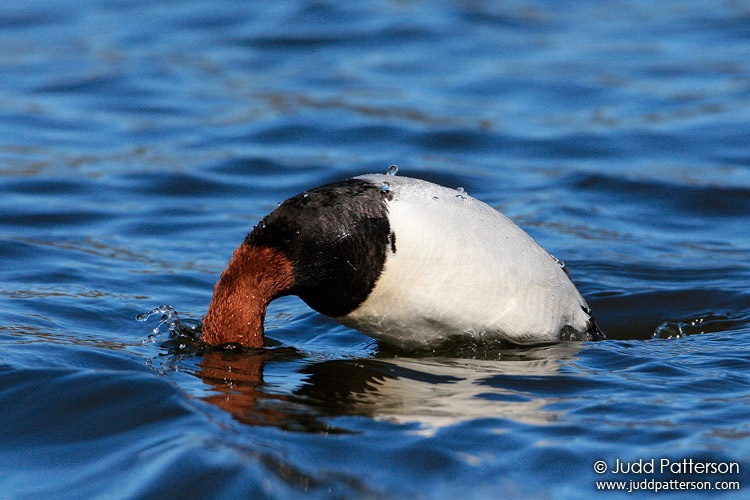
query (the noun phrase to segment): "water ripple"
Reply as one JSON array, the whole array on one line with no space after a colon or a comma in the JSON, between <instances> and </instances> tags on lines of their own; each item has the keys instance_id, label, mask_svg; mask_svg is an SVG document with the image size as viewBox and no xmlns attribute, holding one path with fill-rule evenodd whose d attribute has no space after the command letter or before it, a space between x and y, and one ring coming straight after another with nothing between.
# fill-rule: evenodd
<instances>
[{"instance_id":1,"label":"water ripple","mask_svg":"<svg viewBox=\"0 0 750 500\"><path fill-rule=\"evenodd\" d=\"M0 487L9 497L169 497L178 492L197 497L544 497L577 498L594 487L593 461L668 458L747 463L750 329L748 309L750 184L747 13L741 3L678 2L565 5L551 3L303 2L240 3L218 0L151 3L41 1L0 5L0 407ZM267 348L255 352L220 352L132 321L137 313L171 303L196 333L221 270L249 230L281 200L320 184L368 172L383 172L398 163L400 175L419 177L471 193L510 216L563 261L611 340L510 349L459 346L432 356L408 357L317 314L295 297L275 300L266 315ZM750 475L742 473L717 479L746 482ZM707 479L683 474L665 479Z\"/></svg>"}]
</instances>

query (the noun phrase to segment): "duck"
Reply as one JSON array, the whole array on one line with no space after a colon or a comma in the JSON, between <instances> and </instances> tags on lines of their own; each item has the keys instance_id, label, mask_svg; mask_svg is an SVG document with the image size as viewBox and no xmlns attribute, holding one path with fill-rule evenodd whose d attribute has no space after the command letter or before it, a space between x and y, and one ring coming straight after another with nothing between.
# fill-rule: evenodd
<instances>
[{"instance_id":1,"label":"duck","mask_svg":"<svg viewBox=\"0 0 750 500\"><path fill-rule=\"evenodd\" d=\"M508 217L459 188L455 189L389 172L385 174L367 174L313 188L288 198L259 222L235 250L216 284L202 325L201 340L210 345L258 349L264 346L264 320L269 302L283 296L296 295L316 311L394 348L409 351L433 350L442 345L460 343L525 345L604 339L588 305L571 280L564 266Z\"/></svg>"}]
</instances>

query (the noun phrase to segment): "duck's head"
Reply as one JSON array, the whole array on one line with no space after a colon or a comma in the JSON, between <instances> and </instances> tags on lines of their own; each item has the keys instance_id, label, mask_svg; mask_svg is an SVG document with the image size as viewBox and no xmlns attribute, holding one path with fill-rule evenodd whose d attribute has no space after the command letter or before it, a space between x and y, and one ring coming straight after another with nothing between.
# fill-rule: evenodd
<instances>
[{"instance_id":1,"label":"duck's head","mask_svg":"<svg viewBox=\"0 0 750 500\"><path fill-rule=\"evenodd\" d=\"M215 286L213 297L203 322L202 333L202 340L210 345L235 344L252 348L262 348L264 343L263 324L268 304L276 298L289 293L294 284L294 280L292 264L284 254L271 248L259 247L243 243L235 251L228 265Z\"/></svg>"},{"instance_id":2,"label":"duck's head","mask_svg":"<svg viewBox=\"0 0 750 500\"><path fill-rule=\"evenodd\" d=\"M390 193L381 191L378 185L359 179L352 179L316 188L288 199L258 224L235 251L214 289L214 293L203 322L202 339L210 345L233 344L258 349L264 345L263 324L268 303L285 295L297 295L315 310L331 317L344 317L366 299L383 269L390 232L385 202Z\"/></svg>"}]
</instances>

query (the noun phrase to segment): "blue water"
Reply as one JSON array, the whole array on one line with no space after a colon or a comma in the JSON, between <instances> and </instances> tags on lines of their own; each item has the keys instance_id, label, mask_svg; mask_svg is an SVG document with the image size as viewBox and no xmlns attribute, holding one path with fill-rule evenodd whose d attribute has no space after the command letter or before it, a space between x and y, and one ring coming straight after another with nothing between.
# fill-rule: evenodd
<instances>
[{"instance_id":1,"label":"blue water","mask_svg":"<svg viewBox=\"0 0 750 500\"><path fill-rule=\"evenodd\" d=\"M359 498L581 498L596 494L596 480L733 481L750 488L750 11L744 2L396 2L65 1L41 0L0 4L0 496L10 498L213 498L309 496ZM465 349L442 356L404 357L313 312L295 297L279 300L270 307L266 325L270 346L262 355L202 352L157 322L135 322L136 315L165 303L174 307L188 330L202 319L221 270L253 224L285 198L322 183L368 172L383 172L393 163L401 174L461 188L513 218L566 265L610 341L488 351ZM720 474L657 471L660 459L739 464L739 472ZM618 462L657 461L655 473L613 474ZM740 497L737 490L711 493L711 497ZM608 464L604 474L593 471L598 459Z\"/></svg>"}]
</instances>

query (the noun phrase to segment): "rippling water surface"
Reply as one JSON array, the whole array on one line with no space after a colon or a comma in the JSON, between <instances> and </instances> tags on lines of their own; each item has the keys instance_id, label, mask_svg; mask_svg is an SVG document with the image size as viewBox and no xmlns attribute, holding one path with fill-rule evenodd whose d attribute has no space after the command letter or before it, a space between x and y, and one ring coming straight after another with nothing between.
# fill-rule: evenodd
<instances>
[{"instance_id":1,"label":"rippling water surface","mask_svg":"<svg viewBox=\"0 0 750 500\"><path fill-rule=\"evenodd\" d=\"M735 481L750 487L750 230L750 11L743 2L281 2L241 4L227 1L134 2L41 0L0 5L0 469L0 491L10 498L335 496L452 498L519 497L579 498L596 492L596 480ZM514 219L565 264L611 340L491 351L467 347L437 356L405 357L317 314L293 297L274 302L267 315L268 350L253 355L199 350L188 338L171 338L165 324L135 322L136 315L164 303L176 308L187 331L201 320L221 269L255 222L284 198L325 182L386 168L395 163L403 174L465 189ZM659 459L739 464L739 473L705 474L657 470ZM655 460L653 474L614 474L616 463ZM604 474L593 471L598 459L608 464Z\"/></svg>"}]
</instances>

